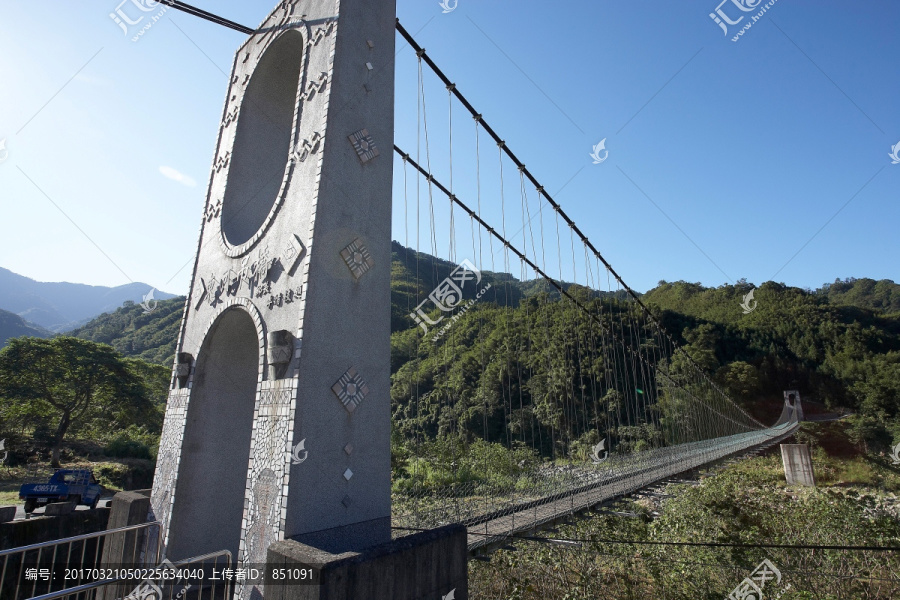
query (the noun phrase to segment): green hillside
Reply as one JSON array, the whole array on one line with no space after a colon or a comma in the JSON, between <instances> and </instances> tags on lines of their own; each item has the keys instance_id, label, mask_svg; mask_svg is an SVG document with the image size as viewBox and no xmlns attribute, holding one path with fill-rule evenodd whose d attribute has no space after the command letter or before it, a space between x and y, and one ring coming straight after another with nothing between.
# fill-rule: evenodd
<instances>
[{"instance_id":1,"label":"green hillside","mask_svg":"<svg viewBox=\"0 0 900 600\"><path fill-rule=\"evenodd\" d=\"M6 345L8 339L23 336L28 336L45 338L50 337L55 334L39 326L28 322L21 317L13 313L0 309L0 348Z\"/></svg>"},{"instance_id":2,"label":"green hillside","mask_svg":"<svg viewBox=\"0 0 900 600\"><path fill-rule=\"evenodd\" d=\"M833 285L813 292L768 281L754 291L755 309L746 315L740 304L752 287L745 284L709 288L686 282L663 283L646 293L643 300L660 315L667 329L684 343L694 358L721 379L733 376L739 365L750 365L758 381L748 394L778 394L780 389L799 388L806 399L818 401L829 407L845 407L861 414L860 428L867 430L871 439L889 440L885 428L900 440L900 313L889 314L878 303L885 298L883 290L897 286L891 282L879 286L855 285L832 294Z\"/></svg>"},{"instance_id":3,"label":"green hillside","mask_svg":"<svg viewBox=\"0 0 900 600\"><path fill-rule=\"evenodd\" d=\"M745 315L740 303L753 287L746 283L710 288L688 282L661 283L642 298L694 359L751 412L764 421L770 421L784 389L800 389L805 400L822 404L820 410L846 409L859 414L857 434L880 449L894 436L900 440L900 313L896 309L899 285L887 280L849 279L812 291L769 282L754 290L755 310ZM452 389L469 415L462 421L445 406L426 407L423 417L433 424L433 434L443 430L439 423L454 423L464 429L466 420L483 428L484 416L475 405L482 383L493 387L502 369L527 366L523 384L523 410L555 415L553 407L541 406L537 396L545 383L531 377L547 359L544 339L559 338L560 362L564 365L566 348L574 342L586 347L587 339L574 340L566 327L579 317L563 304L554 307L559 293L538 281L521 281L507 274L484 271L479 288L492 287L454 326L452 336L428 343L413 342L418 327L409 315L454 268L455 264L406 248L394 241L392 275L392 371L395 375L394 412L398 427L412 426L401 383L411 377L419 378L420 394ZM162 301L150 315L130 302L116 311L101 316L73 332L76 337L110 344L127 357L136 357L168 367L172 362L185 298ZM566 283L564 287L589 302L603 302L607 319L634 310L634 305L619 294L602 293ZM488 415L488 427L499 431L506 416L501 413ZM424 307L432 320L442 315L429 301ZM463 297L473 299L476 289L467 285ZM485 346L491 360L482 365Z\"/></svg>"},{"instance_id":4,"label":"green hillside","mask_svg":"<svg viewBox=\"0 0 900 600\"><path fill-rule=\"evenodd\" d=\"M878 311L890 313L900 312L900 285L890 280L876 280L865 278L859 279L849 278L844 280L837 280L832 284L827 284L816 293L828 298L830 304L854 306L861 308L868 308Z\"/></svg>"},{"instance_id":5,"label":"green hillside","mask_svg":"<svg viewBox=\"0 0 900 600\"><path fill-rule=\"evenodd\" d=\"M416 325L409 315L456 268L456 264L406 247L394 240L392 244L392 332L402 331ZM463 288L463 299L472 300L480 289L490 285L490 290L479 300L502 306L518 306L522 299L548 293L550 299L559 300L560 294L555 288L549 288L543 279L521 281L508 273L481 270L482 279L477 289L470 287ZM591 291L593 297L627 299L627 293L623 291L613 292ZM558 283L567 291L575 284L563 281ZM425 309L435 309L427 301Z\"/></svg>"},{"instance_id":6,"label":"green hillside","mask_svg":"<svg viewBox=\"0 0 900 600\"><path fill-rule=\"evenodd\" d=\"M85 325L66 334L78 338L111 345L123 355L132 358L140 358L149 362L169 366L173 364L176 345L185 301L184 296L159 301L157 307L148 315L139 304L128 302L114 312L102 314Z\"/></svg>"}]
</instances>

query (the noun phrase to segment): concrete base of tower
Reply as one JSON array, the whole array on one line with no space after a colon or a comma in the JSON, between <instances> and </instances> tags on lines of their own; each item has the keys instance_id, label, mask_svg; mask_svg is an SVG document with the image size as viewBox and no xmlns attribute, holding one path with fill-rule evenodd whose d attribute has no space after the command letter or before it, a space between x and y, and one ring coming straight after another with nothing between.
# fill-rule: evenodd
<instances>
[{"instance_id":1,"label":"concrete base of tower","mask_svg":"<svg viewBox=\"0 0 900 600\"><path fill-rule=\"evenodd\" d=\"M452 525L407 536L360 551L335 554L292 540L276 542L269 547L266 569L267 573L264 594L265 600L436 600L440 598L459 600L468 600L467 557L467 529L461 525ZM311 576L300 580L299 573L304 571ZM298 574L296 578L288 578L294 574Z\"/></svg>"}]
</instances>

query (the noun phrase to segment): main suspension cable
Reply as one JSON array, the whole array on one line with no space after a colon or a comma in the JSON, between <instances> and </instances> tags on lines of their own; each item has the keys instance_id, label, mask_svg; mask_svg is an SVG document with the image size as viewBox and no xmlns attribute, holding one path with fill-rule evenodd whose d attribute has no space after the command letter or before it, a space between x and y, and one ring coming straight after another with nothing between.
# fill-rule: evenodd
<instances>
[{"instance_id":1,"label":"main suspension cable","mask_svg":"<svg viewBox=\"0 0 900 600\"><path fill-rule=\"evenodd\" d=\"M449 79L397 19L396 29L415 51L420 60L424 61L495 141L501 149L523 173L558 214L590 250L604 265L631 297L671 341L675 350L681 354L701 375L711 387L723 396L730 399L726 393L703 371L693 358L678 345L656 317L641 300L635 291L629 287L574 222L512 151L502 138L496 133L461 92L456 84ZM760 427L765 428L763 424L738 407L745 415Z\"/></svg>"},{"instance_id":2,"label":"main suspension cable","mask_svg":"<svg viewBox=\"0 0 900 600\"><path fill-rule=\"evenodd\" d=\"M509 241L486 222L474 211L463 202L427 170L395 144L394 149L398 154L423 176L430 186L434 186L448 197L474 219L509 250L525 263L536 273L542 277L563 296L584 311L590 319L599 324L603 329L607 326L565 289L563 285L552 278L548 274L514 246ZM644 356L628 348L633 358L642 361L647 360ZM743 414L764 429L768 429L766 427L745 413ZM711 406L706 407L726 418L727 416L717 411ZM623 337L623 351L625 351L624 336ZM745 427L749 427L745 424L741 424Z\"/></svg>"},{"instance_id":3,"label":"main suspension cable","mask_svg":"<svg viewBox=\"0 0 900 600\"><path fill-rule=\"evenodd\" d=\"M506 154L535 187L539 194L543 196L557 213L578 236L585 245L615 278L648 317L670 341L674 350L682 355L697 371L708 385L724 397L730 399L718 385L707 375L687 352L679 346L657 318L625 282L572 220L505 143L474 108L456 86L431 59L423 49L397 19L396 29L416 52L418 59L426 63L447 87L448 91L456 97ZM211 22L250 35L258 31L177 0L159 0L160 3ZM763 424L735 404L740 412L761 428L766 428ZM572 297L542 272L543 276L557 287L560 292L574 302ZM532 262L521 256L537 272L537 267ZM471 216L472 212L465 205L460 204ZM453 193L449 192L450 199L457 201ZM497 235L492 228L487 227L488 231ZM509 243L504 240L504 244L509 248ZM395 145L398 152L405 156Z\"/></svg>"},{"instance_id":4,"label":"main suspension cable","mask_svg":"<svg viewBox=\"0 0 900 600\"><path fill-rule=\"evenodd\" d=\"M181 11L217 24L249 35L254 34L256 30L239 24L209 12L187 4L178 0L158 0L160 4L164 4Z\"/></svg>"}]
</instances>

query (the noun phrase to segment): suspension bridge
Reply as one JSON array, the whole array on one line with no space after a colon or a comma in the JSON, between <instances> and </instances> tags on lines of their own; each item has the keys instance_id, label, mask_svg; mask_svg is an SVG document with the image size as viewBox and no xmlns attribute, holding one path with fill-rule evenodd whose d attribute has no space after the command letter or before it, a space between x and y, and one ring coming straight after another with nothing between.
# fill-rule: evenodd
<instances>
[{"instance_id":1,"label":"suspension bridge","mask_svg":"<svg viewBox=\"0 0 900 600\"><path fill-rule=\"evenodd\" d=\"M223 553L243 564L262 564L273 546L290 539L338 553L449 525L466 526L468 553L479 552L692 470L769 446L792 435L798 426L799 404L786 402L780 417L764 425L727 395L608 262L542 182L540 167L528 168L499 132L398 20L368 3L341 2L339 18L321 2L283 2L259 29L247 28L176 1L163 3L251 36L235 57L190 295L186 304L153 491L151 517L160 527L157 555L187 561ZM414 72L415 90L395 88L394 69ZM259 598L263 587L239 586L238 597Z\"/></svg>"},{"instance_id":2,"label":"suspension bridge","mask_svg":"<svg viewBox=\"0 0 900 600\"><path fill-rule=\"evenodd\" d=\"M494 128L398 21L397 34L413 50L417 75L414 152L395 145L400 193L395 194L395 211L415 227L414 239L405 238L404 246L413 250L416 275L409 298L410 318L421 325L415 336L395 337L395 346L406 344L407 369L394 373L394 402L412 408L418 426L407 432L417 442L437 433L452 436L464 428L466 436L526 449L553 462L527 472L520 468L506 488L461 479L445 486L419 486L394 495L393 523L400 529L428 528L455 522L468 526L470 552L499 543L508 536L534 531L561 518L626 495L676 475L789 437L797 427L797 407L788 404L772 427L765 426L737 405L681 347ZM473 297L489 266L491 272L517 273L494 284L488 299ZM461 347L480 359L461 368L453 364ZM422 418L421 403L446 419L435 427ZM498 328L486 332L478 303L495 303L484 311ZM453 270L441 281L438 256L448 257ZM451 449L449 465L462 462L463 448ZM525 282L528 297L515 298L514 287ZM428 114L438 102L446 115L439 120ZM499 216L499 226L492 226L486 214ZM411 470L429 468L421 461L414 461ZM422 280L436 283L430 296ZM442 356L442 346L454 348L449 356ZM454 179L470 184L454 188ZM461 117L474 125L458 126ZM438 360L422 369L421 361ZM484 472L498 467L485 463ZM480 417L483 427L472 425Z\"/></svg>"}]
</instances>

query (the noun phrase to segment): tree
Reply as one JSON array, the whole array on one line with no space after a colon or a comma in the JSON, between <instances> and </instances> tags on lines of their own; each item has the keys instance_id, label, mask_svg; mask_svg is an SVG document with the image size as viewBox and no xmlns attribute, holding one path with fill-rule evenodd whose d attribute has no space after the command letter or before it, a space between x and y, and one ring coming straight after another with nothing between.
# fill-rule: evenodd
<instances>
[{"instance_id":1,"label":"tree","mask_svg":"<svg viewBox=\"0 0 900 600\"><path fill-rule=\"evenodd\" d=\"M685 350L699 367L708 373L714 372L719 366L719 361L716 355L716 346L719 340L720 335L715 326L709 323L704 323L692 329L685 329L683 334L688 343Z\"/></svg>"},{"instance_id":2,"label":"tree","mask_svg":"<svg viewBox=\"0 0 900 600\"><path fill-rule=\"evenodd\" d=\"M863 415L858 415L850 418L850 426L847 433L850 440L859 446L861 446L866 453L888 451L892 442L892 438L891 434L884 424L871 416Z\"/></svg>"},{"instance_id":3,"label":"tree","mask_svg":"<svg viewBox=\"0 0 900 600\"><path fill-rule=\"evenodd\" d=\"M52 441L52 466L59 467L60 448L70 427L93 417L106 415L120 417L124 414L147 414L152 408L148 395L148 388L130 365L110 346L70 337L60 337L49 339L24 337L9 340L9 345L0 352L0 394L15 404L21 413L38 415L52 414L57 421Z\"/></svg>"},{"instance_id":4,"label":"tree","mask_svg":"<svg viewBox=\"0 0 900 600\"><path fill-rule=\"evenodd\" d=\"M736 397L742 399L751 399L754 395L758 393L760 385L757 370L753 365L743 361L736 361L718 369L716 377L720 384L722 384L732 397Z\"/></svg>"}]
</instances>

